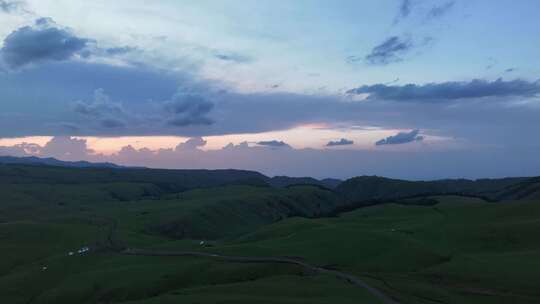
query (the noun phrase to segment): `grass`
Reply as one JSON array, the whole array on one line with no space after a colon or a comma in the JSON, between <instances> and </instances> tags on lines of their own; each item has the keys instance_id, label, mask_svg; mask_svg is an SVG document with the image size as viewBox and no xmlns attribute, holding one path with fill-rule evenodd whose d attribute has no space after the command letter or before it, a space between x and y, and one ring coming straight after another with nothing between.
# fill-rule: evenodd
<instances>
[{"instance_id":1,"label":"grass","mask_svg":"<svg viewBox=\"0 0 540 304\"><path fill-rule=\"evenodd\" d=\"M310 186L297 186L280 189L250 185L224 185L201 172L198 180L190 180L190 187L205 182L205 189L175 191L181 186L173 180L164 186L163 180L172 176L164 171L150 178L154 182L145 182L137 172L109 178L103 177L115 171L92 171L84 183L66 183L60 169L39 173L2 168L4 175L18 174L17 182L0 185L0 303L344 303L379 303L367 291L327 275L314 275L297 266L278 264L244 264L192 257L147 257L125 256L103 248L110 238L129 247L162 250L193 250L243 256L293 256L312 264L340 270L357 276L403 303L540 303L540 292L537 287L540 276L540 245L537 240L540 229L540 204L535 200L498 203L488 203L480 199L457 196L441 196L411 199L359 209L332 217L323 217L346 204L332 191ZM88 245L94 250L86 254L67 254ZM57 182L45 182L43 176L58 174ZM111 235L112 223L116 223L116 231ZM201 239L211 246L199 246ZM224 180L235 180L226 173ZM409 205L418 201L425 206ZM187 179L186 174L175 177Z\"/></svg>"},{"instance_id":2,"label":"grass","mask_svg":"<svg viewBox=\"0 0 540 304\"><path fill-rule=\"evenodd\" d=\"M439 198L443 202L433 207L402 206L392 204L360 209L337 218L308 220L304 219L290 219L270 226L211 250L233 254L266 255L289 255L303 257L311 263L326 265L372 279L378 287L407 303L435 302L458 303L532 303L540 299L537 283L540 273L540 244L535 240L540 227L540 205L536 202L516 202L500 204L485 203L475 199L466 200L456 197ZM431 300L421 299L420 295L428 295Z\"/></svg>"},{"instance_id":3,"label":"grass","mask_svg":"<svg viewBox=\"0 0 540 304\"><path fill-rule=\"evenodd\" d=\"M174 291L165 295L139 301L125 302L130 304L179 303L209 303L234 304L269 303L298 304L302 303L309 304L336 303L351 304L360 302L376 304L380 302L365 291L346 285L334 278L327 276L301 277L289 275L287 276L276 276L259 280L228 284L191 288Z\"/></svg>"}]
</instances>

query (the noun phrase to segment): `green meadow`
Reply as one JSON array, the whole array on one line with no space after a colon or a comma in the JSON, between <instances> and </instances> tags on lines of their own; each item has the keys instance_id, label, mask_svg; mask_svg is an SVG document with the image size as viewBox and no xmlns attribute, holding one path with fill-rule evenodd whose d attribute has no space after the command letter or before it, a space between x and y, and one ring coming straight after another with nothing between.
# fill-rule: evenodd
<instances>
[{"instance_id":1,"label":"green meadow","mask_svg":"<svg viewBox=\"0 0 540 304\"><path fill-rule=\"evenodd\" d=\"M180 252L191 251L238 257L287 257L315 266L353 275L399 303L540 303L540 251L540 203L534 199L488 201L478 195L417 195L404 185L403 192L412 197L381 199L377 189L377 202L348 199L337 190L311 185L267 186L242 176L240 180L208 178L208 174L198 175L199 181L175 182L173 173L159 173L164 176L145 178L133 172L49 168L4 167L0 187L0 303L324 303L385 303L367 290L330 274L318 273L297 265L282 263L249 263L199 256L132 256L124 254L126 249L143 249L149 252ZM38 178L52 172L59 173L56 180ZM69 174L83 176L80 182L72 183ZM512 192L528 186L511 185ZM86 246L88 251L78 252Z\"/></svg>"}]
</instances>

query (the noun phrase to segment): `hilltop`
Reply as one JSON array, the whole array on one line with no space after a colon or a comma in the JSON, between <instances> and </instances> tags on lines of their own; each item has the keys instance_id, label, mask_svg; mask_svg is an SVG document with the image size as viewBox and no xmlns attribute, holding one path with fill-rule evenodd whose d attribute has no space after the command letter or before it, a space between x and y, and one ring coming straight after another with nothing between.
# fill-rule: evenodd
<instances>
[{"instance_id":1,"label":"hilltop","mask_svg":"<svg viewBox=\"0 0 540 304\"><path fill-rule=\"evenodd\" d=\"M138 228L149 233L183 239L196 238L217 239L225 236L240 235L262 226L296 216L312 218L332 216L366 206L395 202L402 204L427 205L434 203L422 197L438 195L458 195L468 197L476 197L489 201L527 199L539 197L539 178L516 178L471 180L409 181L372 176L362 176L343 181L335 187L336 181L326 182L311 178L269 177L257 172L241 170L177 170L134 168L87 167L83 168L43 165L0 164L0 194L5 202L3 208L7 210L17 210L24 206L54 207L59 214L71 212L75 209L114 212L115 216L132 217L139 222ZM135 202L139 203L126 205L121 210L116 202ZM8 221L10 216L8 211L0 220Z\"/></svg>"},{"instance_id":2,"label":"hilltop","mask_svg":"<svg viewBox=\"0 0 540 304\"><path fill-rule=\"evenodd\" d=\"M97 163L85 161L62 161L55 158L41 158L33 156L27 157L1 156L0 157L0 164L15 164L38 165L58 166L63 167L86 168L125 168L125 167L111 163L107 162L101 163Z\"/></svg>"}]
</instances>

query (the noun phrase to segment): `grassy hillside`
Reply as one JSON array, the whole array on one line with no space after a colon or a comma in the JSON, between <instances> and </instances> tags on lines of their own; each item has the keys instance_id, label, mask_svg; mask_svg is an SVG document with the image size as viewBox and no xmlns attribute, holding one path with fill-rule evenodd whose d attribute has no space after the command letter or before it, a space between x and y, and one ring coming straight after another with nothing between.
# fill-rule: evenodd
<instances>
[{"instance_id":1,"label":"grassy hillside","mask_svg":"<svg viewBox=\"0 0 540 304\"><path fill-rule=\"evenodd\" d=\"M534 178L528 179L520 183L512 185L498 192L496 196L498 200L540 200L540 178Z\"/></svg>"},{"instance_id":2,"label":"grassy hillside","mask_svg":"<svg viewBox=\"0 0 540 304\"><path fill-rule=\"evenodd\" d=\"M238 170L179 170L145 169L87 168L75 168L51 166L42 166L22 165L0 164L0 184L83 184L108 183L151 183L166 191L176 192L190 189L238 183L253 183L264 184L265 176L257 172Z\"/></svg>"},{"instance_id":3,"label":"grassy hillside","mask_svg":"<svg viewBox=\"0 0 540 304\"><path fill-rule=\"evenodd\" d=\"M115 237L127 246L155 250L193 250L244 256L293 256L310 263L354 274L403 303L537 303L540 299L536 282L539 275L540 245L535 240L540 227L540 203L527 201L499 204L488 203L479 199L448 196L428 198L439 202L432 206L416 206L388 204L360 209L331 218L310 218L294 217L266 225L247 233L235 233L209 243L211 247L201 246L198 240L175 240L141 230L147 223L159 218L140 220L137 215L143 209L137 209L140 202L133 203L133 209L127 207L128 202L119 202L117 208L87 211L40 221L29 220L0 223L2 262L0 266L0 300L4 303L77 303L248 303L356 303L363 300L367 303L379 303L369 293L330 276L311 274L296 266L275 264L241 264L189 257L142 257L124 256L109 250L100 250L99 243L105 243L109 233L109 225L101 216L110 216L118 221ZM91 253L68 255L84 246L95 248ZM213 190L234 196L233 192L249 190L234 188ZM194 191L182 194L192 198L209 195Z\"/></svg>"},{"instance_id":4,"label":"grassy hillside","mask_svg":"<svg viewBox=\"0 0 540 304\"><path fill-rule=\"evenodd\" d=\"M323 276L312 277L299 267L286 265L258 265L234 264L189 258L171 259L122 256L111 250L111 243L121 246L143 247L182 243L189 247L199 249L198 240L176 241L172 239L231 239L290 216L316 217L334 209L339 202L332 192L317 187L301 186L278 189L246 185L233 185L171 193L164 193L152 183L114 183L64 184L46 183L7 184L3 187L0 226L0 302L5 303L162 303L181 301L187 303L216 303L217 299L239 303L324 303L333 302L352 303L359 299L371 300L371 296L365 291L353 288L332 277ZM156 191L160 195L144 198L143 191ZM76 251L87 245L92 252L80 254ZM333 293L327 294L321 292L321 286L326 286ZM279 290L281 297L273 297Z\"/></svg>"},{"instance_id":5,"label":"grassy hillside","mask_svg":"<svg viewBox=\"0 0 540 304\"><path fill-rule=\"evenodd\" d=\"M159 200L143 200L136 202L119 202L101 209L97 211L109 218L122 218L121 226L127 224L128 228L177 239L218 239L247 233L264 225L279 221L291 216L315 217L330 213L339 205L341 201L332 192L311 186L300 186L283 189L278 189L248 186L229 186L206 189L194 190L163 197Z\"/></svg>"},{"instance_id":6,"label":"grassy hillside","mask_svg":"<svg viewBox=\"0 0 540 304\"><path fill-rule=\"evenodd\" d=\"M240 263L204 257L168 256L128 256L123 253L124 248L144 249L148 252L198 251L231 256L258 257L287 257L313 265L354 275L401 303L540 303L537 280L540 276L540 244L536 241L540 226L540 206L537 195L538 179L516 179L473 181L412 182L366 177L346 181L334 191L324 187L307 185L272 187L261 184L258 173L246 171L179 171L131 169L82 169L10 165L0 167L0 303L359 303L382 303L371 292L330 275L319 273L298 265L278 263ZM435 191L472 191L478 197L427 195ZM515 198L520 200L491 203L481 198L480 192L500 199ZM357 208L375 202L376 206ZM90 251L78 253L85 246Z\"/></svg>"},{"instance_id":7,"label":"grassy hillside","mask_svg":"<svg viewBox=\"0 0 540 304\"><path fill-rule=\"evenodd\" d=\"M391 204L365 208L331 219L311 219L293 218L268 226L211 250L231 254L300 256L310 262L358 274L405 303L535 303L540 301L540 293L537 287L537 280L540 276L540 244L535 241L540 228L540 205L537 201L501 204L486 203L478 199L466 199L458 197L436 197L440 203L434 206L408 206Z\"/></svg>"},{"instance_id":8,"label":"grassy hillside","mask_svg":"<svg viewBox=\"0 0 540 304\"><path fill-rule=\"evenodd\" d=\"M337 186L336 191L348 200L352 202L371 204L374 201L382 201L399 198L443 194L454 194L476 196L491 200L497 200L503 197L499 194L508 188L529 181L529 178L482 179L477 180L454 179L431 181L409 181L373 176L361 176L347 180ZM510 199L514 197L504 197Z\"/></svg>"}]
</instances>

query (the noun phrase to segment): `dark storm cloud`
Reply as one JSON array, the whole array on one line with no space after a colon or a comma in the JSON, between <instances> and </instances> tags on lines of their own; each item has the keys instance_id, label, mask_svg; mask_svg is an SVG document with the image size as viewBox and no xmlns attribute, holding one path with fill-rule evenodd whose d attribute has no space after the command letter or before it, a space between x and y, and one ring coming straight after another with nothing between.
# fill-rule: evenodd
<instances>
[{"instance_id":1,"label":"dark storm cloud","mask_svg":"<svg viewBox=\"0 0 540 304\"><path fill-rule=\"evenodd\" d=\"M105 118L100 121L101 126L105 128L118 128L123 127L126 125L125 122L119 119L113 118Z\"/></svg>"},{"instance_id":2,"label":"dark storm cloud","mask_svg":"<svg viewBox=\"0 0 540 304\"><path fill-rule=\"evenodd\" d=\"M179 127L184 127L194 125L210 125L214 123L214 121L207 117L201 116L187 116L181 115L183 116L178 116L168 120L168 124L172 126Z\"/></svg>"},{"instance_id":3,"label":"dark storm cloud","mask_svg":"<svg viewBox=\"0 0 540 304\"><path fill-rule=\"evenodd\" d=\"M323 96L278 92L254 93L220 92L209 83L194 90L202 93L202 105L212 102L213 106L185 105L172 97L179 88L193 88L190 75L173 74L140 66L132 67L103 65L74 61L44 63L31 69L22 69L16 72L0 73L0 85L2 89L2 110L0 114L0 137L10 137L44 135L113 136L173 135L190 137L250 133L284 130L305 124L320 123L371 126L393 129L409 129L413 128L441 130L442 135L448 134L483 142L496 142L502 136L509 142L522 143L538 129L539 108L534 106L536 98L485 98L480 101L474 98L455 101L461 102L459 107L447 107L447 102L427 102L413 98L406 99L398 93L388 94L385 89L369 98L375 99L391 96L402 98L395 102L355 102L344 96ZM117 115L107 116L123 120L127 126L122 128L107 128L100 123L104 116L81 115L98 111L93 103L93 92L98 88L102 88L114 103L122 102L122 109L130 115L126 117ZM74 103L77 99L91 105L83 107L74 115ZM167 121L177 119L176 125ZM62 126L77 126L68 128Z\"/></svg>"},{"instance_id":4,"label":"dark storm cloud","mask_svg":"<svg viewBox=\"0 0 540 304\"><path fill-rule=\"evenodd\" d=\"M189 84L189 76L174 74L140 65L132 67L89 63L77 60L75 61L49 62L7 73L0 73L0 86L2 90L2 111L0 111L0 137L25 136L25 134L58 135L132 135L165 132L163 127L156 127L163 124L163 103L159 100L169 100L175 93L180 85ZM96 98L96 91L100 87L105 95L110 96L110 100ZM119 128L111 119L124 122L130 128ZM152 126L148 124L150 119L154 119Z\"/></svg>"},{"instance_id":5,"label":"dark storm cloud","mask_svg":"<svg viewBox=\"0 0 540 304\"><path fill-rule=\"evenodd\" d=\"M89 102L77 101L74 106L74 111L79 114L98 121L101 127L109 129L124 127L126 124L125 119L129 118L130 114L126 112L122 105L122 104L111 101L109 96L105 94L104 89L97 89L94 93L94 97L93 101Z\"/></svg>"},{"instance_id":6,"label":"dark storm cloud","mask_svg":"<svg viewBox=\"0 0 540 304\"><path fill-rule=\"evenodd\" d=\"M348 91L349 94L369 94L369 99L379 99L399 101L408 101L413 102L466 99L492 97L508 97L512 96L525 97L532 97L540 94L540 81L531 82L519 79L508 81L501 79L493 81L476 79L466 82L454 82L432 83L423 85L409 84L401 86L390 86L381 84L362 86Z\"/></svg>"},{"instance_id":7,"label":"dark storm cloud","mask_svg":"<svg viewBox=\"0 0 540 304\"><path fill-rule=\"evenodd\" d=\"M212 125L214 121L207 116L213 108L214 104L202 95L193 93L186 93L178 92L171 100L165 103L164 107L167 113L171 114L173 116L168 120L168 124L177 127L183 127L193 125Z\"/></svg>"},{"instance_id":8,"label":"dark storm cloud","mask_svg":"<svg viewBox=\"0 0 540 304\"><path fill-rule=\"evenodd\" d=\"M373 48L370 54L366 55L365 59L368 64L377 65L385 65L390 63L402 61L401 55L406 54L413 46L411 39L396 36L392 36Z\"/></svg>"},{"instance_id":9,"label":"dark storm cloud","mask_svg":"<svg viewBox=\"0 0 540 304\"><path fill-rule=\"evenodd\" d=\"M421 132L417 129L409 132L401 132L393 136L390 136L384 139L381 139L374 144L378 146L383 145L390 145L403 144L418 141L422 141L425 137L417 135Z\"/></svg>"},{"instance_id":10,"label":"dark storm cloud","mask_svg":"<svg viewBox=\"0 0 540 304\"><path fill-rule=\"evenodd\" d=\"M343 138L338 141L330 141L325 145L328 147L339 146L350 145L354 144L354 141Z\"/></svg>"},{"instance_id":11,"label":"dark storm cloud","mask_svg":"<svg viewBox=\"0 0 540 304\"><path fill-rule=\"evenodd\" d=\"M431 9L428 13L428 18L435 19L439 18L443 16L449 12L454 6L455 5L455 1L449 1L439 5L437 5L431 8Z\"/></svg>"},{"instance_id":12,"label":"dark storm cloud","mask_svg":"<svg viewBox=\"0 0 540 304\"><path fill-rule=\"evenodd\" d=\"M108 116L118 116L124 114L124 110L121 104L112 102L109 96L106 95L103 89L97 89L94 93L94 101L87 103L80 101L76 102L74 108L75 112L79 113L84 115L97 117Z\"/></svg>"},{"instance_id":13,"label":"dark storm cloud","mask_svg":"<svg viewBox=\"0 0 540 304\"><path fill-rule=\"evenodd\" d=\"M280 148L285 147L290 148L290 145L289 145L283 141L272 140L270 141L261 141L257 142L257 145L271 147Z\"/></svg>"},{"instance_id":14,"label":"dark storm cloud","mask_svg":"<svg viewBox=\"0 0 540 304\"><path fill-rule=\"evenodd\" d=\"M66 29L59 28L49 19L45 18L41 18L36 21L34 26L27 26L19 28L7 36L4 41L4 45L0 52L5 63L12 68L16 68L38 62L67 60L79 53L92 41L84 38L79 38Z\"/></svg>"},{"instance_id":15,"label":"dark storm cloud","mask_svg":"<svg viewBox=\"0 0 540 304\"><path fill-rule=\"evenodd\" d=\"M188 81L188 76L169 73L165 71L142 65L134 66L117 66L79 61L66 61L64 62L49 62L30 69L24 69L12 73L0 74L0 84L6 88L3 92L5 97L10 95L19 97L19 102L24 103L27 98L25 92L21 92L20 86L32 88L43 93L41 99L51 106L62 101L87 100L95 97L95 91L101 88L108 95L120 100L129 101L131 107L149 100L166 100L175 93L179 85ZM29 96L33 95L28 91Z\"/></svg>"},{"instance_id":16,"label":"dark storm cloud","mask_svg":"<svg viewBox=\"0 0 540 304\"><path fill-rule=\"evenodd\" d=\"M5 38L3 47L0 51L0 55L7 66L12 69L16 69L23 66L50 61L66 61L76 56L86 59L93 57L113 57L127 54L138 50L135 47L127 46L103 48L99 47L96 40L78 37L68 29L59 25L51 18L44 17L36 20L33 26L28 26L22 27L14 31Z\"/></svg>"},{"instance_id":17,"label":"dark storm cloud","mask_svg":"<svg viewBox=\"0 0 540 304\"><path fill-rule=\"evenodd\" d=\"M103 89L97 89L94 93L94 97L92 101L88 102L79 101L74 104L73 110L77 113L87 118L86 124L90 125L94 122L98 122L101 127L108 129L117 129L123 127L128 127L132 128L141 127L160 129L159 125L165 118L168 125L160 128L173 127L186 127L194 125L209 125L214 122L206 116L210 112L214 105L204 97L200 95L191 93L176 93L169 101L157 103L162 109L155 107L156 103L153 102L149 103L144 110L136 112L128 111L121 103L112 101L110 97L106 94Z\"/></svg>"}]
</instances>

